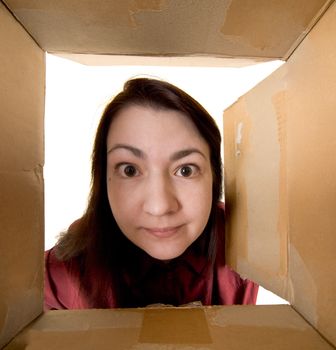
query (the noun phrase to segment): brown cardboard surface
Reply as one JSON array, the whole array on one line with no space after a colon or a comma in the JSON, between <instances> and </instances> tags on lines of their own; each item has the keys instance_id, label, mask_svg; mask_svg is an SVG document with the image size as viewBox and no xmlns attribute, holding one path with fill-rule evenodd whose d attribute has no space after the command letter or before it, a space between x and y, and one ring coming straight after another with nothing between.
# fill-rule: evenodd
<instances>
[{"instance_id":1,"label":"brown cardboard surface","mask_svg":"<svg viewBox=\"0 0 336 350\"><path fill-rule=\"evenodd\" d=\"M282 78L285 69L280 69L274 74L274 78L266 80L232 106L224 114L224 162L225 196L227 215L227 258L231 265L243 275L261 283L267 288L287 299L287 274L288 268L287 259L286 194L283 182L283 170L286 166L284 157L285 151L283 128L278 109L274 104L272 98L281 97L285 88Z\"/></svg>"},{"instance_id":2,"label":"brown cardboard surface","mask_svg":"<svg viewBox=\"0 0 336 350\"><path fill-rule=\"evenodd\" d=\"M336 136L336 121L335 117L336 105L336 2L326 14L293 56L288 65L288 110L290 114L287 119L288 159L288 204L290 241L289 250L290 281L293 294L293 303L300 313L322 332L336 346L336 250L336 217L335 213L336 203Z\"/></svg>"},{"instance_id":3,"label":"brown cardboard surface","mask_svg":"<svg viewBox=\"0 0 336 350\"><path fill-rule=\"evenodd\" d=\"M0 347L10 340L14 335L41 313L42 305L43 268L42 264L43 244L43 180L42 176L43 156L43 123L44 101L44 53L0 2L0 75L1 79L0 92L0 250Z\"/></svg>"},{"instance_id":4,"label":"brown cardboard surface","mask_svg":"<svg viewBox=\"0 0 336 350\"><path fill-rule=\"evenodd\" d=\"M106 0L73 1L63 0L5 0L5 2L44 50L52 52L91 53L99 54L150 55L158 56L201 55L229 57L245 57L286 58L298 44L328 6L332 0L259 0L256 4L255 0L227 0L197 1L162 0L153 1L143 0L110 1Z\"/></svg>"},{"instance_id":5,"label":"brown cardboard surface","mask_svg":"<svg viewBox=\"0 0 336 350\"><path fill-rule=\"evenodd\" d=\"M336 239L335 230L336 184L335 180L336 166L335 112L336 108L336 49L333 41L336 36L336 5L335 2L286 63L275 73L243 97L224 114L224 122L226 185L228 216L228 248L231 266L288 299L298 311L332 343L336 345L336 283L335 279L336 263L335 255Z\"/></svg>"},{"instance_id":6,"label":"brown cardboard surface","mask_svg":"<svg viewBox=\"0 0 336 350\"><path fill-rule=\"evenodd\" d=\"M271 349L277 350L283 349L327 350L332 348L310 325L289 306L246 306L191 308L136 309L110 310L56 311L51 311L43 315L19 335L7 346L4 350L37 349L70 349L74 350L103 349L172 350L170 349L189 350L196 349L207 350L214 349L218 350Z\"/></svg>"},{"instance_id":7,"label":"brown cardboard surface","mask_svg":"<svg viewBox=\"0 0 336 350\"><path fill-rule=\"evenodd\" d=\"M25 170L30 170L43 165L43 124L42 119L44 112L44 88L45 84L44 65L44 54L29 36L8 12L6 8L0 2L0 58L1 62L0 67L0 107L0 171Z\"/></svg>"}]
</instances>

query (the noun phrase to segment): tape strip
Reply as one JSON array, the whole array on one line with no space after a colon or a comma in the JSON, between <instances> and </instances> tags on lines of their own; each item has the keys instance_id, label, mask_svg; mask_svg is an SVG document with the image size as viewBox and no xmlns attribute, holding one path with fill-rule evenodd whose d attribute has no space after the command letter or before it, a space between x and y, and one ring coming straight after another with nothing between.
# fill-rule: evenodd
<instances>
[{"instance_id":1,"label":"tape strip","mask_svg":"<svg viewBox=\"0 0 336 350\"><path fill-rule=\"evenodd\" d=\"M139 343L145 343L168 344L210 344L212 341L207 321L204 310L200 308L161 308L157 309L150 309L144 310L144 315L143 322L139 337Z\"/></svg>"}]
</instances>

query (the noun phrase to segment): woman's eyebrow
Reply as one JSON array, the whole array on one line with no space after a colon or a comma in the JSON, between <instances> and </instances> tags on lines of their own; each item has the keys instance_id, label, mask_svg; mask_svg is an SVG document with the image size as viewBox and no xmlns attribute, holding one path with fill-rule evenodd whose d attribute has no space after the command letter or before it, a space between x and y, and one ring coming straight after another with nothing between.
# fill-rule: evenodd
<instances>
[{"instance_id":1,"label":"woman's eyebrow","mask_svg":"<svg viewBox=\"0 0 336 350\"><path fill-rule=\"evenodd\" d=\"M116 150L120 149L124 149L129 151L135 156L142 159L145 159L146 157L145 153L141 150L133 146L125 144L116 144L108 150L107 154L109 154ZM189 149L184 149L173 153L170 157L171 162L172 161L176 161L183 158L188 156L191 154L195 153L199 154L205 159L207 159L203 152L196 148L187 148Z\"/></svg>"},{"instance_id":2,"label":"woman's eyebrow","mask_svg":"<svg viewBox=\"0 0 336 350\"><path fill-rule=\"evenodd\" d=\"M145 155L144 152L137 148L126 144L117 144L115 145L107 151L107 154L109 154L116 150L120 149L124 149L129 151L135 156L139 158L145 159Z\"/></svg>"},{"instance_id":3,"label":"woman's eyebrow","mask_svg":"<svg viewBox=\"0 0 336 350\"><path fill-rule=\"evenodd\" d=\"M176 161L180 159L190 155L191 154L195 153L200 154L204 159L208 159L207 158L201 151L196 148L188 148L190 149L186 149L178 151L172 154L170 158L171 161Z\"/></svg>"}]
</instances>

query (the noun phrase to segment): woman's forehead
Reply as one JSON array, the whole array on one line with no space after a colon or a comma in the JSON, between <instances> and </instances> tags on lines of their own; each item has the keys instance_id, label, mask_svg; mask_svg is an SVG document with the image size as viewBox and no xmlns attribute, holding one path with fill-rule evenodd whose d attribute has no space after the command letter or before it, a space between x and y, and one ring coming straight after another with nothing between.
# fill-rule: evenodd
<instances>
[{"instance_id":1,"label":"woman's forehead","mask_svg":"<svg viewBox=\"0 0 336 350\"><path fill-rule=\"evenodd\" d=\"M192 121L188 116L178 111L173 110L152 108L152 107L132 105L120 111L111 123L107 139L107 147L111 147L112 143L134 142L140 145L148 146L157 144L159 145L163 143L167 146L171 144L191 145L196 144L202 147L207 147L207 142L205 141Z\"/></svg>"},{"instance_id":2,"label":"woman's forehead","mask_svg":"<svg viewBox=\"0 0 336 350\"><path fill-rule=\"evenodd\" d=\"M182 133L202 137L199 132L196 126L189 116L179 111L168 109L161 109L145 106L131 105L121 110L115 117L111 123L109 129L109 134L115 137L119 135L127 135L127 133L131 133L134 137L138 134L142 133L147 134L153 134L153 130L163 135L168 134L171 136L175 136Z\"/></svg>"}]
</instances>

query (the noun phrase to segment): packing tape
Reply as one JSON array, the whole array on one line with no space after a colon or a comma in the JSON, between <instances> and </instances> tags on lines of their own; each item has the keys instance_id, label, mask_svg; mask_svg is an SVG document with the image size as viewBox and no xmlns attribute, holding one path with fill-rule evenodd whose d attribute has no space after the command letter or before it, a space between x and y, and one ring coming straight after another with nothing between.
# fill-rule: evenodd
<instances>
[{"instance_id":1,"label":"packing tape","mask_svg":"<svg viewBox=\"0 0 336 350\"><path fill-rule=\"evenodd\" d=\"M204 309L198 308L161 308L157 309L148 309L144 310L143 322L139 337L139 343L170 344L211 344L212 340L209 329Z\"/></svg>"}]
</instances>

